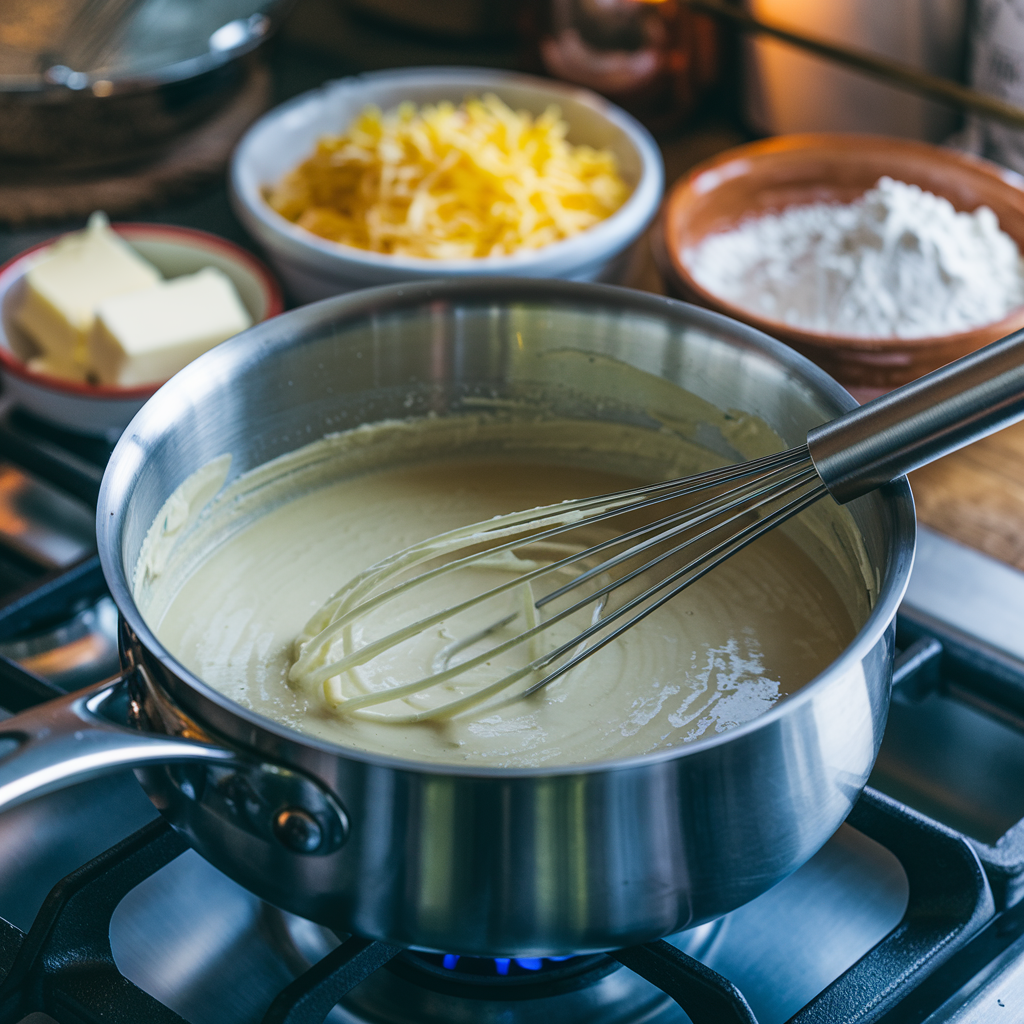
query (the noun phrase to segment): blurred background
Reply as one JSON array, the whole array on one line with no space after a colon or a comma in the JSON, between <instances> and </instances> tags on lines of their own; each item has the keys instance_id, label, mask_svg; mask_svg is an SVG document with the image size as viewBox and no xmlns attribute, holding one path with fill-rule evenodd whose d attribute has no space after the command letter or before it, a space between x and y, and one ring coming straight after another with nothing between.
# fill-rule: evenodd
<instances>
[{"instance_id":1,"label":"blurred background","mask_svg":"<svg viewBox=\"0 0 1024 1024\"><path fill-rule=\"evenodd\" d=\"M870 54L1012 101L1024 98L1024 5L1017 0L662 0L446 0L5 0L0 12L0 258L32 243L34 224L72 224L100 206L116 217L158 211L163 221L197 223L242 242L246 241L223 202L223 171L234 143L263 110L326 80L375 69L423 65L468 65L521 70L587 86L635 114L655 133L665 156L668 185L697 161L739 142L770 135L808 131L864 131L958 145L1019 168L1024 166L1022 130L964 115L964 110L760 33L723 15L723 8L793 32Z\"/></svg>"},{"instance_id":2,"label":"blurred background","mask_svg":"<svg viewBox=\"0 0 1024 1024\"><path fill-rule=\"evenodd\" d=\"M586 87L632 113L653 133L665 162L665 193L695 165L744 142L800 132L867 132L965 150L1021 172L1024 166L1024 113L998 120L979 112L978 96L1024 107L1024 0L505 0L13 0L0 2L0 263L65 231L79 229L93 210L105 210L112 219L178 225L213 233L261 256L263 252L232 211L226 181L230 156L246 130L268 110L329 80L378 69L452 65L516 70ZM923 515L1002 558L1024 564L1015 530L990 530L990 511L972 513L979 527L966 533L963 488L953 482L924 497ZM666 292L666 276L645 243L624 284ZM1000 477L1000 500L1024 517L1024 495Z\"/></svg>"},{"instance_id":3,"label":"blurred background","mask_svg":"<svg viewBox=\"0 0 1024 1024\"><path fill-rule=\"evenodd\" d=\"M587 86L638 116L659 138L670 183L697 160L747 139L803 131L866 131L935 142L949 140L1012 165L1024 163L1020 130L977 122L959 110L765 35L743 31L736 22L685 0L521 0L496 4L487 0L203 0L9 0L0 6L0 219L7 232L39 222L70 220L101 204L115 215L160 208L163 219L176 219L170 205L186 196L215 195L231 146L261 111L325 80L369 70L415 65L470 65L521 70ZM1007 0L717 0L724 7L809 37L870 53L1013 101L1021 87L1024 5ZM243 240L216 202L205 211L218 220L209 227Z\"/></svg>"}]
</instances>

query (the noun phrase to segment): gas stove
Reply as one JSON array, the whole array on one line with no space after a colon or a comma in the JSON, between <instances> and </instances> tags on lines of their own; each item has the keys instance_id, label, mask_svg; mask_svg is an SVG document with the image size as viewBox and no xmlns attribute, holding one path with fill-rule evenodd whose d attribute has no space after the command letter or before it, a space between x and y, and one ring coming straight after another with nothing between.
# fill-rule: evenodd
<instances>
[{"instance_id":1,"label":"gas stove","mask_svg":"<svg viewBox=\"0 0 1024 1024\"><path fill-rule=\"evenodd\" d=\"M893 699L885 741L869 786L838 833L796 874L726 917L657 942L595 956L484 959L403 949L331 931L263 903L202 860L157 814L130 772L85 782L0 815L0 1024L91 1024L102 1021L208 1024L513 1024L557 1020L570 1024L824 1024L828 1022L972 1022L1024 1019L1024 629L1024 575L923 529L917 563L898 623ZM8 715L110 675L117 670L116 615L95 556L91 516L109 444L56 431L0 404L0 705Z\"/></svg>"}]
</instances>

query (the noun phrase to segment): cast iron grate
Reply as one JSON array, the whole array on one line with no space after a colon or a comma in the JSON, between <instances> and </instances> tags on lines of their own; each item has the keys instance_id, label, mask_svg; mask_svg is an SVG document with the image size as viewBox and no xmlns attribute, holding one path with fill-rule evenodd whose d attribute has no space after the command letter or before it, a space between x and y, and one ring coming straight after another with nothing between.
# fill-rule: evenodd
<instances>
[{"instance_id":1,"label":"cast iron grate","mask_svg":"<svg viewBox=\"0 0 1024 1024\"><path fill-rule=\"evenodd\" d=\"M0 919L0 1021L18 1021L31 1012L45 1012L62 1024L97 1024L101 1021L177 1024L183 1019L119 974L109 943L110 915L131 889L185 851L187 843L162 820L146 826L56 884L27 935ZM904 865L910 885L910 899L903 921L891 934L792 1019L792 1024L877 1021L915 986L949 958L992 916L992 898L975 855L963 838L875 792L867 791L851 815L851 824L891 849ZM757 1024L742 994L730 982L663 940L611 953L612 957L664 990L685 1010L694 1024ZM264 1015L262 1024L319 1024L346 993L402 952L398 947L357 937L351 937L283 990Z\"/></svg>"},{"instance_id":2,"label":"cast iron grate","mask_svg":"<svg viewBox=\"0 0 1024 1024\"><path fill-rule=\"evenodd\" d=\"M1024 666L1017 659L913 609L902 608L897 620L897 656L893 679L893 698L885 737L871 784L967 835L986 870L998 909L1006 910L1024 899L1024 792L1019 785L1024 773Z\"/></svg>"},{"instance_id":3,"label":"cast iron grate","mask_svg":"<svg viewBox=\"0 0 1024 1024\"><path fill-rule=\"evenodd\" d=\"M9 409L0 416L0 449L8 459L88 504L95 506L104 468L114 446L104 439L84 436L51 425L17 409Z\"/></svg>"}]
</instances>

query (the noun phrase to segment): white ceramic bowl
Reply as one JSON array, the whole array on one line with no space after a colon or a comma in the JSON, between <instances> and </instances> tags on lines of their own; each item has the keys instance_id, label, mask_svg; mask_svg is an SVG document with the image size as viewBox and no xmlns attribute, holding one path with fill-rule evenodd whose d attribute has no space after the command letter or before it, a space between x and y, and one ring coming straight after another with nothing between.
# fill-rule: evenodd
<instances>
[{"instance_id":1,"label":"white ceramic bowl","mask_svg":"<svg viewBox=\"0 0 1024 1024\"><path fill-rule=\"evenodd\" d=\"M629 269L630 251L657 211L663 192L664 174L661 153L647 130L629 114L590 91L531 76L488 69L460 68L418 68L376 72L330 82L272 110L250 128L233 155L230 176L232 200L237 215L259 243L295 298L305 303L361 287L432 278L458 278L472 276L519 276L591 281L619 281ZM624 205L606 220L575 237L538 249L506 256L472 259L440 260L373 253L320 238L280 216L263 200L263 188L279 180L312 152L320 135L341 132L370 103L386 111L407 100L420 105L446 99L458 103L468 96L493 92L511 107L539 114L552 104L558 105L570 127L569 142L610 149L617 157L621 174L634 191Z\"/></svg>"},{"instance_id":2,"label":"white ceramic bowl","mask_svg":"<svg viewBox=\"0 0 1024 1024\"><path fill-rule=\"evenodd\" d=\"M115 439L162 382L131 388L75 382L30 370L26 362L38 353L35 345L15 322L15 314L24 293L24 275L57 239L52 239L23 252L0 267L0 364L4 393L12 402L42 419L78 432ZM221 270L231 279L254 323L281 313L283 304L279 286L264 264L239 246L206 232L167 225L129 223L112 225L113 229L168 278L195 272L211 265Z\"/></svg>"}]
</instances>

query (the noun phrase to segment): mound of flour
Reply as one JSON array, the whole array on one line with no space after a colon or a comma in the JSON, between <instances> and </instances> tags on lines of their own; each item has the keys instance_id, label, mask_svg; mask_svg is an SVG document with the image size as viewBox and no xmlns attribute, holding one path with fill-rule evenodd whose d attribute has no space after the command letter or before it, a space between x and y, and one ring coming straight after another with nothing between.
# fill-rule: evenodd
<instances>
[{"instance_id":1,"label":"mound of flour","mask_svg":"<svg viewBox=\"0 0 1024 1024\"><path fill-rule=\"evenodd\" d=\"M741 223L734 230L709 236L682 256L694 277L705 289L753 312L802 328L859 336L911 338L953 333L996 321L1024 302L1024 262L1014 241L1000 229L994 212L984 205L971 213L957 212L948 201L918 187L885 177L852 204L820 203L796 206Z\"/></svg>"}]
</instances>

